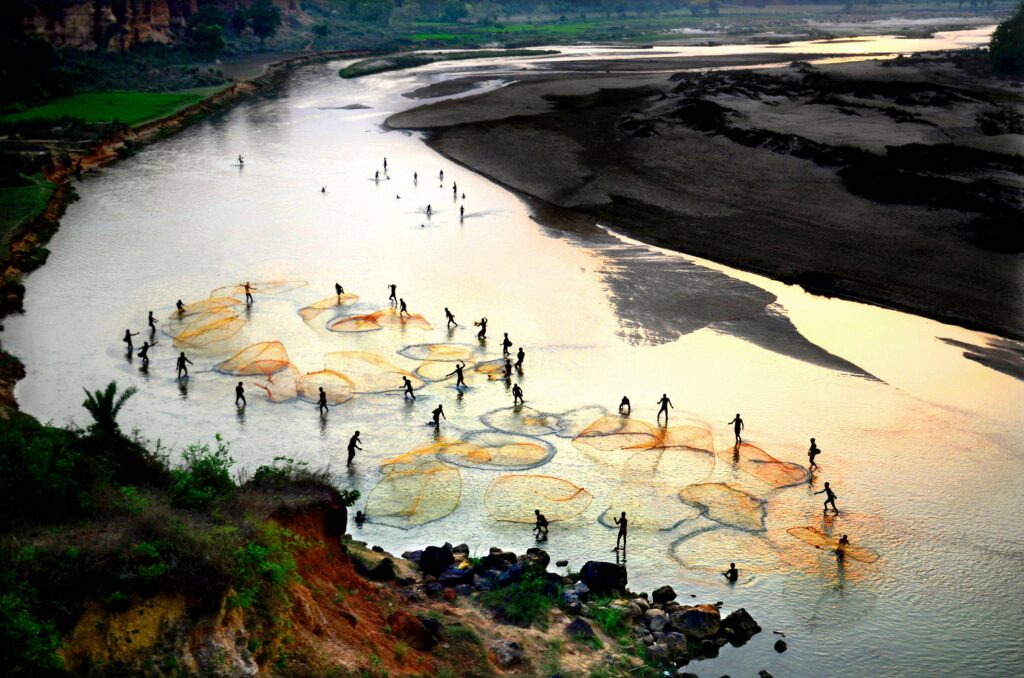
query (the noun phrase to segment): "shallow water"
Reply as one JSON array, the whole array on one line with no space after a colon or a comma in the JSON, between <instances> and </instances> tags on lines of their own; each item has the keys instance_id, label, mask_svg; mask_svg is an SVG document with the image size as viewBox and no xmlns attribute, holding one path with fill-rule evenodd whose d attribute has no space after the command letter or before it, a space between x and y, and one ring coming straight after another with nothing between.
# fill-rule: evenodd
<instances>
[{"instance_id":1,"label":"shallow water","mask_svg":"<svg viewBox=\"0 0 1024 678\"><path fill-rule=\"evenodd\" d=\"M461 398L449 382L427 385L410 404L398 394L360 395L320 417L310 402L269 403L250 386L244 413L232 406L234 379L211 369L237 350L256 341L281 340L301 371L319 370L329 351L372 351L409 370L419 363L396 353L404 346L429 342L469 343L483 360L497 358L503 331L528 354L521 382L529 407L552 414L593 404L611 411L629 393L636 419L653 422L661 392L673 398L672 424L690 422L713 430L716 455L667 450L655 460L589 452L562 435L544 434L555 455L530 473L563 478L585 488L593 497L585 512L553 526L545 548L577 569L588 559L611 559L615 535L603 513L627 504L633 518L628 555L631 588L640 590L671 582L684 600L723 601L725 610L746 607L766 630L747 646L691 668L702 675L753 675L762 667L777 675L1019 675L1024 669L1024 519L1021 515L1024 383L970 361L941 337L984 346L986 335L871 306L816 297L764 278L636 243L600 227L567 234L536 223L517 196L435 155L415 137L381 129L387 115L415 104L401 93L469 70L502 64L491 60L341 81L335 63L301 69L278 96L242 105L82 181L44 268L29 277L25 316L9 318L3 340L29 368L16 393L23 410L47 421L86 424L79 386L98 387L113 379L140 389L122 414L122 425L175 448L224 434L239 465L250 470L281 455L336 469L340 482L368 494L383 479L380 462L434 441L426 422L437 403L445 404L444 434L454 437L486 429L485 415L512 404L507 385L475 375ZM186 349L195 364L188 382L174 381L172 339L161 333L148 375L125 358L120 340L125 327L144 331L147 310L167 319L177 298L190 302L245 280L308 280L308 285L274 296L258 294L238 335L202 350ZM529 525L490 519L484 492L502 472L453 464L461 484L458 506L448 516L408 530L370 522L356 535L395 552L449 540L482 552L494 544L520 552L532 544ZM807 439L814 435L823 451L813 483L775 490L733 458L729 419L741 411L749 440L780 460L806 465ZM388 283L437 329L390 328L357 334L328 332L329 319L386 307ZM734 504L717 505L705 518L677 497L684 484L726 482L765 502L764 531ZM882 556L873 564L846 563L789 536L785 529L805 524L844 534ZM335 280L360 297L359 303L304 323L297 310L332 293ZM823 521L816 492L826 480L837 490L841 517ZM364 449L346 471L345 444L354 429L361 429ZM479 348L471 321L489 317L489 343ZM734 559L741 581L731 588L716 574ZM462 325L451 333L442 330L447 305ZM786 633L789 652L774 653L775 630ZM391 179L371 181L386 155ZM452 179L467 199L452 201Z\"/></svg>"}]
</instances>

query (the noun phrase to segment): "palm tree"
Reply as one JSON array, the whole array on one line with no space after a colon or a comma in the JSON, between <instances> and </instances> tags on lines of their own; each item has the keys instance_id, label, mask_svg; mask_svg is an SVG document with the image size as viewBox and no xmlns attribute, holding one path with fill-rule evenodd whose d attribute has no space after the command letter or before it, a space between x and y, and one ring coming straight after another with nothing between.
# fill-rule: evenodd
<instances>
[{"instance_id":1,"label":"palm tree","mask_svg":"<svg viewBox=\"0 0 1024 678\"><path fill-rule=\"evenodd\" d=\"M94 432L104 434L115 434L119 431L116 420L117 416L124 405L136 392L136 387L130 387L117 395L118 388L116 382L112 380L104 390L98 390L91 392L83 388L86 394L86 399L83 403L83 407L88 411L94 420L94 424L90 427Z\"/></svg>"}]
</instances>

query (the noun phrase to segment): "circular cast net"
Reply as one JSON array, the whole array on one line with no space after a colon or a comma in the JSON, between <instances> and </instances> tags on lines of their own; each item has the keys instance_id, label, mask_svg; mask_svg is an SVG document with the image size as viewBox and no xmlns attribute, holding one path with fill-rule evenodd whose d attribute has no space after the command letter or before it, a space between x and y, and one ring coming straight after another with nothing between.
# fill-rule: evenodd
<instances>
[{"instance_id":1,"label":"circular cast net","mask_svg":"<svg viewBox=\"0 0 1024 678\"><path fill-rule=\"evenodd\" d=\"M315 319L324 312L329 310L338 308L356 303L359 299L358 295L353 294L343 293L344 294L327 297L302 308L297 311L304 321L309 322Z\"/></svg>"},{"instance_id":2,"label":"circular cast net","mask_svg":"<svg viewBox=\"0 0 1024 678\"><path fill-rule=\"evenodd\" d=\"M427 330L433 329L431 325L422 315L416 314L401 315L395 308L387 308L368 314L358 315L341 318L329 324L328 329L339 332L360 332L376 330L384 328L413 328Z\"/></svg>"},{"instance_id":3,"label":"circular cast net","mask_svg":"<svg viewBox=\"0 0 1024 678\"><path fill-rule=\"evenodd\" d=\"M741 443L735 446L720 450L718 454L721 459L731 464L737 469L776 489L802 484L809 480L810 474L803 466L790 462L780 461L763 450L748 443Z\"/></svg>"},{"instance_id":4,"label":"circular cast net","mask_svg":"<svg viewBox=\"0 0 1024 678\"><path fill-rule=\"evenodd\" d=\"M614 521L624 510L627 514L631 529L670 531L686 521L695 519L702 514L701 510L679 501L676 489L666 484L628 482L619 486L612 495L609 507L599 516L599 522L606 527L616 528Z\"/></svg>"},{"instance_id":5,"label":"circular cast net","mask_svg":"<svg viewBox=\"0 0 1024 678\"><path fill-rule=\"evenodd\" d=\"M656 427L646 422L617 415L605 415L590 424L573 439L573 444L582 451L590 453L597 452L612 452L633 449L654 447L659 437Z\"/></svg>"},{"instance_id":6,"label":"circular cast net","mask_svg":"<svg viewBox=\"0 0 1024 678\"><path fill-rule=\"evenodd\" d=\"M319 389L323 387L328 404L337 404L342 403L352 398L354 394L354 384L344 375L327 369L319 371L307 373L299 377L297 381L297 395L303 400L315 403L319 401Z\"/></svg>"},{"instance_id":7,"label":"circular cast net","mask_svg":"<svg viewBox=\"0 0 1024 678\"><path fill-rule=\"evenodd\" d=\"M686 569L718 574L725 571L731 562L735 562L742 576L751 573L777 572L790 569L790 565L783 557L779 549L769 541L761 536L740 530L724 528L717 528L695 533L676 541L671 548L672 557Z\"/></svg>"},{"instance_id":8,"label":"circular cast net","mask_svg":"<svg viewBox=\"0 0 1024 678\"><path fill-rule=\"evenodd\" d=\"M366 315L358 315L345 317L334 321L327 326L330 331L352 333L380 330L381 326L373 317L373 313Z\"/></svg>"},{"instance_id":9,"label":"circular cast net","mask_svg":"<svg viewBox=\"0 0 1024 678\"><path fill-rule=\"evenodd\" d=\"M585 511L589 506L593 497L587 490L563 479L541 475L504 475L494 480L485 491L483 502L488 513L494 520L527 523L532 523L535 519L534 509L539 509L550 522L567 520Z\"/></svg>"},{"instance_id":10,"label":"circular cast net","mask_svg":"<svg viewBox=\"0 0 1024 678\"><path fill-rule=\"evenodd\" d=\"M412 372L425 381L437 382L455 378L454 371L455 363L439 361L424 361ZM464 374L472 369L472 362L468 362L464 370Z\"/></svg>"},{"instance_id":11,"label":"circular cast net","mask_svg":"<svg viewBox=\"0 0 1024 678\"><path fill-rule=\"evenodd\" d=\"M423 455L415 461L392 466L390 472L371 490L367 500L365 512L373 521L403 529L408 529L443 518L453 512L460 502L462 482L459 471L438 461L434 455Z\"/></svg>"},{"instance_id":12,"label":"circular cast net","mask_svg":"<svg viewBox=\"0 0 1024 678\"><path fill-rule=\"evenodd\" d=\"M824 549L834 552L839 550L840 546L838 542L839 538L828 534L813 526L788 528L787 533L796 538L819 549ZM879 559L879 554L872 549L854 544L843 546L844 557L867 563L872 563Z\"/></svg>"},{"instance_id":13,"label":"circular cast net","mask_svg":"<svg viewBox=\"0 0 1024 678\"><path fill-rule=\"evenodd\" d=\"M505 378L505 369L506 359L495 359L478 363L473 368L474 371L485 376L490 380L500 380Z\"/></svg>"},{"instance_id":14,"label":"circular cast net","mask_svg":"<svg viewBox=\"0 0 1024 678\"><path fill-rule=\"evenodd\" d=\"M223 373L234 375L269 375L283 369L289 365L289 357L285 348L280 341L269 341L251 345L243 349L228 359L218 364L215 369Z\"/></svg>"},{"instance_id":15,"label":"circular cast net","mask_svg":"<svg viewBox=\"0 0 1024 678\"><path fill-rule=\"evenodd\" d=\"M558 437L567 438L573 438L577 436L596 420L606 415L607 411L604 407L596 405L589 405L563 412L558 415L558 428L555 432Z\"/></svg>"},{"instance_id":16,"label":"circular cast net","mask_svg":"<svg viewBox=\"0 0 1024 678\"><path fill-rule=\"evenodd\" d=\"M243 302L237 298L225 296L212 297L185 305L180 312L176 310L169 315L168 319L172 320L209 312L227 310L229 311L237 307L242 306Z\"/></svg>"},{"instance_id":17,"label":"circular cast net","mask_svg":"<svg viewBox=\"0 0 1024 678\"><path fill-rule=\"evenodd\" d=\"M480 431L463 436L463 447L458 447L440 452L440 458L449 463L461 466L490 470L502 470L511 471L535 468L548 462L555 455L555 448L545 441L535 438L493 431Z\"/></svg>"},{"instance_id":18,"label":"circular cast net","mask_svg":"<svg viewBox=\"0 0 1024 678\"><path fill-rule=\"evenodd\" d=\"M679 498L686 504L698 509L709 519L727 526L753 532L766 531L764 522L766 511L764 500L746 492L723 483L701 483L684 487L679 493Z\"/></svg>"},{"instance_id":19,"label":"circular cast net","mask_svg":"<svg viewBox=\"0 0 1024 678\"><path fill-rule=\"evenodd\" d=\"M394 365L380 355L368 352L356 351L331 352L325 356L325 369L341 374L350 380L354 386L355 393L380 393L404 389L403 376L409 378L414 388L421 388L425 382L415 375Z\"/></svg>"},{"instance_id":20,"label":"circular cast net","mask_svg":"<svg viewBox=\"0 0 1024 678\"><path fill-rule=\"evenodd\" d=\"M284 402L294 400L297 396L297 385L300 374L299 370L293 365L288 365L283 369L260 379L251 378L244 380L247 391L255 390L260 393L268 400L275 402Z\"/></svg>"},{"instance_id":21,"label":"circular cast net","mask_svg":"<svg viewBox=\"0 0 1024 678\"><path fill-rule=\"evenodd\" d=\"M468 363L473 361L475 356L474 347L466 344L427 343L408 345L397 351L398 354L410 359L422 361L455 362L463 361Z\"/></svg>"},{"instance_id":22,"label":"circular cast net","mask_svg":"<svg viewBox=\"0 0 1024 678\"><path fill-rule=\"evenodd\" d=\"M231 338L240 331L245 324L245 319L230 309L223 309L197 314L178 321L170 321L165 327L165 333L172 337L174 346L180 348L188 347L199 348Z\"/></svg>"},{"instance_id":23,"label":"circular cast net","mask_svg":"<svg viewBox=\"0 0 1024 678\"><path fill-rule=\"evenodd\" d=\"M308 285L308 281L288 280L278 280L274 281L249 281L252 295L279 295ZM244 282L217 288L210 292L210 297L228 296L244 298L245 292Z\"/></svg>"},{"instance_id":24,"label":"circular cast net","mask_svg":"<svg viewBox=\"0 0 1024 678\"><path fill-rule=\"evenodd\" d=\"M541 412L533 408L525 406L495 409L480 416L482 423L490 428L503 432L536 436L549 434L557 431L560 425L560 420L557 415Z\"/></svg>"}]
</instances>

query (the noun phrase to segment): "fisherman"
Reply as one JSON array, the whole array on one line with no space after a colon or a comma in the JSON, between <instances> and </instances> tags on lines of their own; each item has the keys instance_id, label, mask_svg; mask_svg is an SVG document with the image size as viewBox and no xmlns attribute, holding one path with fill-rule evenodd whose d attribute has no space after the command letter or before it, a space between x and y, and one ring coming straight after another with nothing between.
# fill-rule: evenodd
<instances>
[{"instance_id":1,"label":"fisherman","mask_svg":"<svg viewBox=\"0 0 1024 678\"><path fill-rule=\"evenodd\" d=\"M741 433L744 427L744 423L739 413L737 413L732 421L728 422L728 424L732 424L734 427L735 442L738 444L742 442Z\"/></svg>"},{"instance_id":2,"label":"fisherman","mask_svg":"<svg viewBox=\"0 0 1024 678\"><path fill-rule=\"evenodd\" d=\"M411 314L408 312L406 303L403 298L399 300L400 310L399 315L401 319L403 314L411 317Z\"/></svg>"},{"instance_id":3,"label":"fisherman","mask_svg":"<svg viewBox=\"0 0 1024 678\"><path fill-rule=\"evenodd\" d=\"M357 429L349 441L347 447L348 457L347 462L347 466L351 466L355 456L356 450L362 450L362 448L357 444L361 442L360 437L360 433Z\"/></svg>"},{"instance_id":4,"label":"fisherman","mask_svg":"<svg viewBox=\"0 0 1024 678\"><path fill-rule=\"evenodd\" d=\"M503 369L504 379L506 382L510 381L512 376L513 368L511 361L506 357Z\"/></svg>"},{"instance_id":5,"label":"fisherman","mask_svg":"<svg viewBox=\"0 0 1024 678\"><path fill-rule=\"evenodd\" d=\"M453 199L457 199L457 182L453 182Z\"/></svg>"},{"instance_id":6,"label":"fisherman","mask_svg":"<svg viewBox=\"0 0 1024 678\"><path fill-rule=\"evenodd\" d=\"M244 159L242 155L240 154L238 157L238 162L239 166L244 166Z\"/></svg>"},{"instance_id":7,"label":"fisherman","mask_svg":"<svg viewBox=\"0 0 1024 678\"><path fill-rule=\"evenodd\" d=\"M615 518L614 521L619 527L615 549L613 551L625 550L628 530L628 522L625 511L623 511L620 518Z\"/></svg>"},{"instance_id":8,"label":"fisherman","mask_svg":"<svg viewBox=\"0 0 1024 678\"><path fill-rule=\"evenodd\" d=\"M488 321L486 317L482 317L480 321L474 323L475 326L479 326L480 329L477 335L477 338L482 341L486 339L486 335L487 325Z\"/></svg>"},{"instance_id":9,"label":"fisherman","mask_svg":"<svg viewBox=\"0 0 1024 678\"><path fill-rule=\"evenodd\" d=\"M341 295L345 293L342 285L336 282L334 285L335 291L336 291L337 301L340 305L341 301Z\"/></svg>"},{"instance_id":10,"label":"fisherman","mask_svg":"<svg viewBox=\"0 0 1024 678\"><path fill-rule=\"evenodd\" d=\"M188 372L187 365L194 364L186 356L182 350L176 361L176 364L178 379L181 379L183 375L188 377Z\"/></svg>"},{"instance_id":11,"label":"fisherman","mask_svg":"<svg viewBox=\"0 0 1024 678\"><path fill-rule=\"evenodd\" d=\"M418 173L414 171L414 183L418 183Z\"/></svg>"},{"instance_id":12,"label":"fisherman","mask_svg":"<svg viewBox=\"0 0 1024 678\"><path fill-rule=\"evenodd\" d=\"M245 298L246 305L251 305L254 303L254 299L252 295L252 291L253 289L249 281L244 282Z\"/></svg>"},{"instance_id":13,"label":"fisherman","mask_svg":"<svg viewBox=\"0 0 1024 678\"><path fill-rule=\"evenodd\" d=\"M235 388L236 399L235 397L235 405L238 406L241 400L241 407L245 407L247 403L245 398L244 391L243 382L240 380Z\"/></svg>"},{"instance_id":14,"label":"fisherman","mask_svg":"<svg viewBox=\"0 0 1024 678\"><path fill-rule=\"evenodd\" d=\"M513 344L509 338L506 331L502 343L502 351L503 355L507 357L509 354L509 350Z\"/></svg>"},{"instance_id":15,"label":"fisherman","mask_svg":"<svg viewBox=\"0 0 1024 678\"><path fill-rule=\"evenodd\" d=\"M522 373L522 368L525 357L525 352L523 348L519 347L517 354L517 359L514 366L518 372Z\"/></svg>"},{"instance_id":16,"label":"fisherman","mask_svg":"<svg viewBox=\"0 0 1024 678\"><path fill-rule=\"evenodd\" d=\"M847 535L843 534L839 540L837 546L836 550L836 554L837 558L841 561L845 558L845 552L850 543Z\"/></svg>"},{"instance_id":17,"label":"fisherman","mask_svg":"<svg viewBox=\"0 0 1024 678\"><path fill-rule=\"evenodd\" d=\"M383 168L386 174L387 171L387 159L388 158L384 157L383 162Z\"/></svg>"},{"instance_id":18,"label":"fisherman","mask_svg":"<svg viewBox=\"0 0 1024 678\"><path fill-rule=\"evenodd\" d=\"M181 299L176 301L176 306L179 317L184 315L185 307Z\"/></svg>"},{"instance_id":19,"label":"fisherman","mask_svg":"<svg viewBox=\"0 0 1024 678\"><path fill-rule=\"evenodd\" d=\"M442 169L439 173L439 180L443 182L444 178L444 173Z\"/></svg>"},{"instance_id":20,"label":"fisherman","mask_svg":"<svg viewBox=\"0 0 1024 678\"><path fill-rule=\"evenodd\" d=\"M155 334L156 330L156 320L152 311L150 310L148 313L148 317L147 322L150 329L150 333L151 335Z\"/></svg>"},{"instance_id":21,"label":"fisherman","mask_svg":"<svg viewBox=\"0 0 1024 678\"><path fill-rule=\"evenodd\" d=\"M148 369L149 363L148 351L153 344L151 344L145 340L138 354L137 353L138 357L142 358L142 370Z\"/></svg>"},{"instance_id":22,"label":"fisherman","mask_svg":"<svg viewBox=\"0 0 1024 678\"><path fill-rule=\"evenodd\" d=\"M447 375L445 376L457 375L456 387L465 386L464 375L463 371L466 365L464 362L460 361L460 362L456 364L455 370Z\"/></svg>"},{"instance_id":23,"label":"fisherman","mask_svg":"<svg viewBox=\"0 0 1024 678\"><path fill-rule=\"evenodd\" d=\"M354 519L357 526L361 527L366 520L366 515L361 510L357 510L357 512Z\"/></svg>"},{"instance_id":24,"label":"fisherman","mask_svg":"<svg viewBox=\"0 0 1024 678\"><path fill-rule=\"evenodd\" d=\"M830 487L829 482L825 482L823 491L816 492L813 494L825 494L826 496L824 503L823 513L827 513L829 505L831 504L832 509L837 516L840 513L836 507L835 500L837 496Z\"/></svg>"},{"instance_id":25,"label":"fisherman","mask_svg":"<svg viewBox=\"0 0 1024 678\"><path fill-rule=\"evenodd\" d=\"M396 284L390 284L386 287L388 287L390 291L389 297L389 301L392 306L396 305L397 303L396 288Z\"/></svg>"},{"instance_id":26,"label":"fisherman","mask_svg":"<svg viewBox=\"0 0 1024 678\"><path fill-rule=\"evenodd\" d=\"M432 208L430 204L428 204L426 208L426 214L429 218L432 214Z\"/></svg>"},{"instance_id":27,"label":"fisherman","mask_svg":"<svg viewBox=\"0 0 1024 678\"><path fill-rule=\"evenodd\" d=\"M545 516L541 513L539 509L535 509L535 515L536 519L535 526L533 530L536 536L537 541L546 541L548 534L548 522Z\"/></svg>"},{"instance_id":28,"label":"fisherman","mask_svg":"<svg viewBox=\"0 0 1024 678\"><path fill-rule=\"evenodd\" d=\"M674 408L670 400L667 396L667 394L664 394L658 402L660 406L656 421L660 421L661 414L664 414L665 418L665 424L667 425L669 416L668 409L670 407Z\"/></svg>"},{"instance_id":29,"label":"fisherman","mask_svg":"<svg viewBox=\"0 0 1024 678\"><path fill-rule=\"evenodd\" d=\"M402 377L404 385L404 393L403 398L410 398L414 401L417 399L413 391L413 386L411 381L408 377L403 375Z\"/></svg>"},{"instance_id":30,"label":"fisherman","mask_svg":"<svg viewBox=\"0 0 1024 678\"><path fill-rule=\"evenodd\" d=\"M326 193L326 187L324 186L322 186L321 193L324 194Z\"/></svg>"},{"instance_id":31,"label":"fisherman","mask_svg":"<svg viewBox=\"0 0 1024 678\"><path fill-rule=\"evenodd\" d=\"M329 410L327 402L327 395L323 387L319 387L319 391L318 404L319 413L322 415Z\"/></svg>"},{"instance_id":32,"label":"fisherman","mask_svg":"<svg viewBox=\"0 0 1024 678\"><path fill-rule=\"evenodd\" d=\"M379 177L380 173L379 170L374 172L376 173L375 174L374 181L379 183Z\"/></svg>"},{"instance_id":33,"label":"fisherman","mask_svg":"<svg viewBox=\"0 0 1024 678\"><path fill-rule=\"evenodd\" d=\"M512 393L514 400L514 406L518 404L524 404L523 391L517 382L512 388Z\"/></svg>"},{"instance_id":34,"label":"fisherman","mask_svg":"<svg viewBox=\"0 0 1024 678\"><path fill-rule=\"evenodd\" d=\"M464 206L460 206L460 220L463 220L464 218Z\"/></svg>"},{"instance_id":35,"label":"fisherman","mask_svg":"<svg viewBox=\"0 0 1024 678\"><path fill-rule=\"evenodd\" d=\"M816 456L821 453L820 449L816 445L815 438L810 438L810 447L808 452L809 464L809 468L819 468L815 461Z\"/></svg>"},{"instance_id":36,"label":"fisherman","mask_svg":"<svg viewBox=\"0 0 1024 678\"><path fill-rule=\"evenodd\" d=\"M434 427L436 431L439 431L440 425L440 419L443 418L446 420L443 410L443 405L439 404L432 412L432 422Z\"/></svg>"},{"instance_id":37,"label":"fisherman","mask_svg":"<svg viewBox=\"0 0 1024 678\"><path fill-rule=\"evenodd\" d=\"M131 333L130 329L126 329L124 336L122 340L127 346L127 352L130 356L133 352L133 344L132 337L137 335L140 333Z\"/></svg>"},{"instance_id":38,"label":"fisherman","mask_svg":"<svg viewBox=\"0 0 1024 678\"><path fill-rule=\"evenodd\" d=\"M446 306L444 309L447 320L447 327L450 328L453 326L458 326L458 324L455 320L454 316Z\"/></svg>"},{"instance_id":39,"label":"fisherman","mask_svg":"<svg viewBox=\"0 0 1024 678\"><path fill-rule=\"evenodd\" d=\"M730 563L730 567L722 573L725 578L731 583L735 583L738 579L738 571L734 563Z\"/></svg>"},{"instance_id":40,"label":"fisherman","mask_svg":"<svg viewBox=\"0 0 1024 678\"><path fill-rule=\"evenodd\" d=\"M630 401L628 397L624 395L622 399L618 408L620 415L629 416L631 413L631 405Z\"/></svg>"}]
</instances>

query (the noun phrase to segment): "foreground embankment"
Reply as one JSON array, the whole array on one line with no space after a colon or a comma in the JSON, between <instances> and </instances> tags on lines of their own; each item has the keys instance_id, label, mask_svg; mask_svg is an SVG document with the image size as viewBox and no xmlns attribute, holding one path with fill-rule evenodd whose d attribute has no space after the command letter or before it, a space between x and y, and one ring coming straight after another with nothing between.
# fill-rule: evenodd
<instances>
[{"instance_id":1,"label":"foreground embankment","mask_svg":"<svg viewBox=\"0 0 1024 678\"><path fill-rule=\"evenodd\" d=\"M972 52L814 66L799 61L780 69L695 73L686 59L677 60L678 72L528 74L518 83L477 96L427 105L390 117L392 128L426 131L428 143L439 152L532 198L545 215L584 216L647 242L801 285L814 292L860 300L1014 338L1024 337L1024 282L1021 278L1024 98L1020 84L992 77L983 53Z\"/></svg>"}]
</instances>

